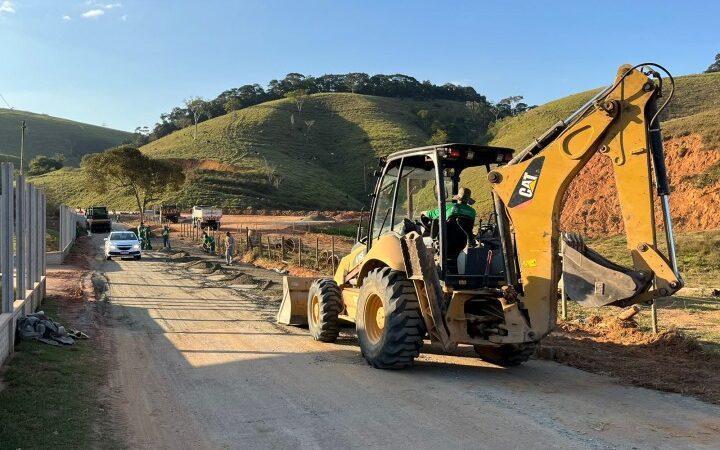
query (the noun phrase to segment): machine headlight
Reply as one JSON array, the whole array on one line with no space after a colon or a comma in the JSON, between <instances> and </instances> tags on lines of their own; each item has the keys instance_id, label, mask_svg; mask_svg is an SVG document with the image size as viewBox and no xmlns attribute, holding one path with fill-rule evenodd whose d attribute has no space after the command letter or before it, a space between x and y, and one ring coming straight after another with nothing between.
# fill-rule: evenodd
<instances>
[{"instance_id":1,"label":"machine headlight","mask_svg":"<svg viewBox=\"0 0 720 450\"><path fill-rule=\"evenodd\" d=\"M140 250L140 246L141 247L139 243L135 244L133 244L132 249L135 250Z\"/></svg>"},{"instance_id":2,"label":"machine headlight","mask_svg":"<svg viewBox=\"0 0 720 450\"><path fill-rule=\"evenodd\" d=\"M116 244L115 244L111 242L109 244L109 248L112 249L117 249L117 248Z\"/></svg>"}]
</instances>

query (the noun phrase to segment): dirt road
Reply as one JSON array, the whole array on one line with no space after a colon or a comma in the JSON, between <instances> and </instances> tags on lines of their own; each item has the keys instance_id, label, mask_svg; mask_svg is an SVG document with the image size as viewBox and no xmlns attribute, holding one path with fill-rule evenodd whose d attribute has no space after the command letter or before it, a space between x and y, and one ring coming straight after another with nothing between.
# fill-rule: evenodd
<instances>
[{"instance_id":1,"label":"dirt road","mask_svg":"<svg viewBox=\"0 0 720 450\"><path fill-rule=\"evenodd\" d=\"M611 379L545 361L532 361L520 368L503 369L478 361L466 349L453 356L438 355L428 348L412 369L396 372L370 369L363 361L350 327L337 344L314 343L303 329L274 325L270 320L279 300L279 275L259 269L242 267L243 275L197 264L187 268L189 259L171 260L156 251L137 261L105 261L97 268L107 276L112 307L109 329L114 357L109 380L112 407L130 447L158 448L550 448L716 448L720 438L720 408L678 395L620 386ZM246 289L250 284L259 284L260 288ZM275 283L263 290L269 279Z\"/></svg>"}]
</instances>

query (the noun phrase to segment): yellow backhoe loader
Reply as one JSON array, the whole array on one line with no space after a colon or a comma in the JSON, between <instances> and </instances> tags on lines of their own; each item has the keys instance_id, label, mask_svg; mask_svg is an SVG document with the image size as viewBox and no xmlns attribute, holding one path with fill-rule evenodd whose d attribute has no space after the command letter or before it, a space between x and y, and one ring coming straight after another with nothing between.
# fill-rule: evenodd
<instances>
[{"instance_id":1,"label":"yellow backhoe loader","mask_svg":"<svg viewBox=\"0 0 720 450\"><path fill-rule=\"evenodd\" d=\"M341 260L333 279L286 279L283 302L277 318L280 323L307 324L313 339L332 343L338 336L341 321L355 322L363 358L375 368L401 368L409 366L418 355L426 338L450 352L459 344L471 344L482 359L501 365L516 365L528 360L538 342L556 326L558 283L562 271L568 297L586 306L627 306L674 294L683 284L678 272L668 198L669 192L658 115L671 99L674 81L663 67L651 63L620 67L615 82L564 121L560 121L524 150L465 144L448 144L400 151L384 159L376 184L366 234L360 226L356 246ZM570 182L597 151L603 154L612 166L633 268L618 266L587 247L579 235L559 232L559 217L563 196ZM462 179L468 168L486 168L494 211L489 220L478 222L451 201L465 201ZM659 250L653 209L656 195L660 199L667 256ZM672 89L665 94L659 70L667 74Z\"/></svg>"}]
</instances>

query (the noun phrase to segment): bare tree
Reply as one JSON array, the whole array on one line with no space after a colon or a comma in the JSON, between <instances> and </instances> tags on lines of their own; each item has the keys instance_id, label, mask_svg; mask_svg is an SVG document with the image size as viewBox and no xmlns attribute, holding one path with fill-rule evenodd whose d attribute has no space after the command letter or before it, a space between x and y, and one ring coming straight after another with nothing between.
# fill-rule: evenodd
<instances>
[{"instance_id":1,"label":"bare tree","mask_svg":"<svg viewBox=\"0 0 720 450\"><path fill-rule=\"evenodd\" d=\"M207 110L208 103L201 97L195 97L184 100L186 106L193 116L194 130L193 140L197 140L198 123L200 118Z\"/></svg>"},{"instance_id":2,"label":"bare tree","mask_svg":"<svg viewBox=\"0 0 720 450\"><path fill-rule=\"evenodd\" d=\"M307 120L305 121L304 121L306 126L306 130L305 134L306 138L309 138L310 128L314 125L315 121L316 120Z\"/></svg>"},{"instance_id":3,"label":"bare tree","mask_svg":"<svg viewBox=\"0 0 720 450\"><path fill-rule=\"evenodd\" d=\"M278 188L282 179L282 177L278 174L276 165L269 163L263 155L263 159L265 164L265 171L268 185Z\"/></svg>"},{"instance_id":4,"label":"bare tree","mask_svg":"<svg viewBox=\"0 0 720 450\"><path fill-rule=\"evenodd\" d=\"M306 90L301 89L297 89L289 92L285 96L285 97L294 101L296 105L299 115L301 114L303 105L309 96Z\"/></svg>"}]
</instances>

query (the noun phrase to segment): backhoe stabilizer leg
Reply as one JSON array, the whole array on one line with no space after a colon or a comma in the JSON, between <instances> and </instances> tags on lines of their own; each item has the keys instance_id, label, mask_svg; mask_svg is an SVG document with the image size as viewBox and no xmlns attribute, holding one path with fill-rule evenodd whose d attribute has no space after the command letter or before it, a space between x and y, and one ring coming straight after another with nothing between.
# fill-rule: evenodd
<instances>
[{"instance_id":1,"label":"backhoe stabilizer leg","mask_svg":"<svg viewBox=\"0 0 720 450\"><path fill-rule=\"evenodd\" d=\"M440 343L445 351L452 351L458 344L452 341L445 319L445 308L441 286L432 255L427 250L420 235L414 232L406 234L401 240L401 247L406 268L406 275L414 284L428 334L432 341Z\"/></svg>"}]
</instances>

